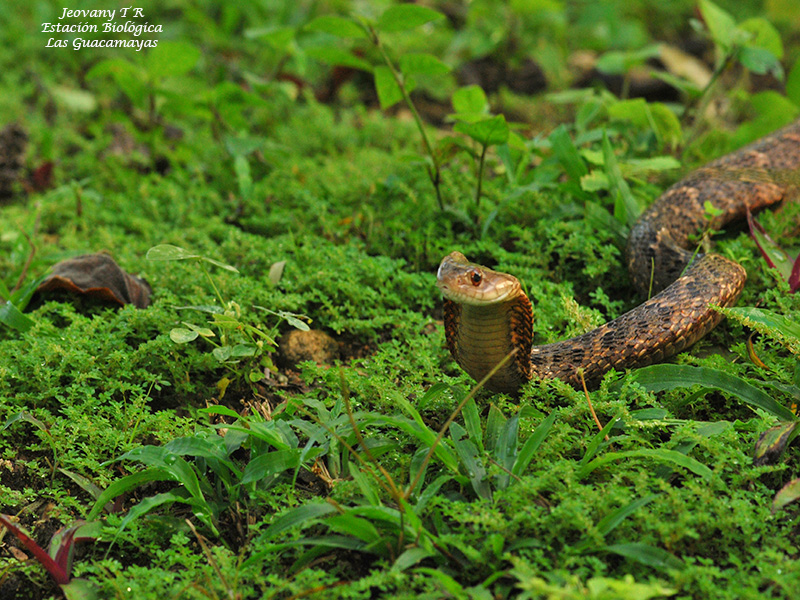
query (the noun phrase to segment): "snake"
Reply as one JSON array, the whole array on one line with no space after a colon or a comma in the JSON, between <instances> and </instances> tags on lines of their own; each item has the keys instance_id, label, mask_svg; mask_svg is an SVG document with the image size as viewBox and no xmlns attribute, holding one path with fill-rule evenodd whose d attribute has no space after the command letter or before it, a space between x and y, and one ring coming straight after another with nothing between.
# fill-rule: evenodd
<instances>
[{"instance_id":1,"label":"snake","mask_svg":"<svg viewBox=\"0 0 800 600\"><path fill-rule=\"evenodd\" d=\"M607 371L632 369L663 361L695 344L721 321L723 314L714 308L733 306L744 288L747 273L740 264L719 254L697 252L696 235L709 227L716 231L754 211L780 204L788 195L790 183L742 174L800 169L800 119L694 171L667 189L642 213L630 231L625 252L631 283L641 297L649 298L626 313L577 337L544 345L533 346L533 305L516 277L470 262L461 252L453 251L441 261L437 274L437 286L444 298L443 322L447 347L458 365L477 382L492 374L484 384L489 391L515 394L531 379L559 379L579 390L583 385L596 386Z\"/></svg>"}]
</instances>

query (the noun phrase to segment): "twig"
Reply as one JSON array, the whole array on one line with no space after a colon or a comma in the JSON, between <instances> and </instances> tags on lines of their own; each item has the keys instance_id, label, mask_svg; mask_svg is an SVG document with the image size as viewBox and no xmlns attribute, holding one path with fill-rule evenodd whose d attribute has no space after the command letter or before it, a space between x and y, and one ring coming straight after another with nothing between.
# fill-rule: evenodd
<instances>
[{"instance_id":1,"label":"twig","mask_svg":"<svg viewBox=\"0 0 800 600\"><path fill-rule=\"evenodd\" d=\"M226 580L203 538L198 532L190 520L186 518L186 522L198 541L207 559L213 568L223 585L227 593L228 598L234 600L235 596L233 591Z\"/></svg>"},{"instance_id":2,"label":"twig","mask_svg":"<svg viewBox=\"0 0 800 600\"><path fill-rule=\"evenodd\" d=\"M408 499L413 491L416 487L422 475L436 448L441 441L449 427L466 404L488 381L501 368L516 354L518 349L514 348L485 376L478 382L462 400L443 425L425 457L414 479L405 492L404 499Z\"/></svg>"},{"instance_id":3,"label":"twig","mask_svg":"<svg viewBox=\"0 0 800 600\"><path fill-rule=\"evenodd\" d=\"M603 431L603 426L599 420L594 409L585 381L583 369L581 367L577 372L580 378L587 403L589 407L592 416L597 426L599 431ZM606 433L605 440L609 442L609 437Z\"/></svg>"}]
</instances>

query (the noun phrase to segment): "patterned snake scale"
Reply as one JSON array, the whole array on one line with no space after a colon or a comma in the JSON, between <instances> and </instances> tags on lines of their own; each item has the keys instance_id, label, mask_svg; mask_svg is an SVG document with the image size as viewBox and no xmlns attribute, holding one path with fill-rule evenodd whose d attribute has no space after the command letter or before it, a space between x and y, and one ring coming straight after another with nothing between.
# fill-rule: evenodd
<instances>
[{"instance_id":1,"label":"patterned snake scale","mask_svg":"<svg viewBox=\"0 0 800 600\"><path fill-rule=\"evenodd\" d=\"M722 212L710 222L714 230L746 216L746 212L777 204L787 195L787 185L725 177L724 172L740 173L800 169L800 120L741 149L716 160L695 171L663 193L639 219L630 233L627 248L627 261L633 285L644 298L652 286L653 297L627 313L587 333L564 341L532 347L532 306L516 278L468 262L463 255L455 251L441 261L436 283L444 296L444 321L447 344L457 363L476 380L480 380L515 347L517 355L488 381L487 389L515 394L520 386L532 378L559 378L575 387L581 387L580 368L588 385L596 384L606 371L639 367L664 360L695 343L717 325L723 316L710 307L734 305L743 288L747 272L738 264L717 254L694 254L691 238L708 225L704 203L709 202Z\"/></svg>"}]
</instances>

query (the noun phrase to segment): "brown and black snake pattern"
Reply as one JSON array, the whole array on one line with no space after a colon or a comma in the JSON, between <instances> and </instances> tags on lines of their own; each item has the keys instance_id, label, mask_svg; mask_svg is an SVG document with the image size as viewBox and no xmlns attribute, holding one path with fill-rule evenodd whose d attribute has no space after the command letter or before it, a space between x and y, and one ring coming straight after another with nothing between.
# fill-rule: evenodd
<instances>
[{"instance_id":1,"label":"brown and black snake pattern","mask_svg":"<svg viewBox=\"0 0 800 600\"><path fill-rule=\"evenodd\" d=\"M662 194L635 224L629 237L627 251L628 266L635 287L645 298L652 285L653 297L615 320L575 338L531 348L529 368L519 359L507 367L505 373L488 382L487 387L496 391L515 392L521 383L532 377L561 379L576 387L581 386L580 369L589 384L597 382L607 370L637 367L658 362L690 346L716 326L722 318L710 305L730 306L738 299L746 278L746 271L735 262L716 254L697 255L692 262L692 243L690 239L707 225L704 205L707 201L722 212L712 220L712 227L720 230L726 223L745 217L747 209L754 211L780 202L786 195L786 186L762 181L746 181L724 176L725 171L793 170L800 168L800 120L739 150L714 161L692 173ZM460 305L445 299L445 328L449 346L457 362L477 380L484 375L462 358L466 355L481 356L481 340L465 330ZM504 334L506 353L517 344L521 351L530 347L530 322L522 329ZM469 326L474 330L481 328L478 321ZM514 327L513 319L508 319L510 328ZM512 307L502 309L513 314Z\"/></svg>"}]
</instances>

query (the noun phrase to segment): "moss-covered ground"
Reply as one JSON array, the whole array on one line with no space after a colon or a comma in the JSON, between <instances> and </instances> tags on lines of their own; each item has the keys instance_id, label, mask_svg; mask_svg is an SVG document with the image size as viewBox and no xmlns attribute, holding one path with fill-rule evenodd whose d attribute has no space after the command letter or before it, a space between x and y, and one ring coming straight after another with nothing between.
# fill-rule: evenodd
<instances>
[{"instance_id":1,"label":"moss-covered ground","mask_svg":"<svg viewBox=\"0 0 800 600\"><path fill-rule=\"evenodd\" d=\"M770 464L754 466L754 444L778 419L721 387L719 380L653 393L627 373L610 373L589 398L605 431L600 435L585 394L556 381L531 382L517 399L481 390L462 404L474 382L454 364L445 346L435 267L452 250L519 277L535 304L535 343L567 339L637 305L624 264L624 237L637 213L685 172L795 118L800 100L800 30L792 0L742 3L636 2L424 2L448 17L417 24L413 13L380 17L392 2L321 1L224 3L207 0L144 3L142 17L114 19L162 26L162 33L42 33L42 23L102 23L100 16L59 19L64 9L111 9L110 3L31 1L0 5L0 127L18 122L29 140L0 209L0 280L9 295L47 273L61 259L102 251L153 286L152 303L145 310L66 296L35 296L26 308L28 328L0 325L0 510L13 517L45 549L56 531L87 519L95 524L89 539L76 545L70 576L89 586L66 588L73 598L797 598L800 594L797 506L772 511L774 495L798 474L798 450L792 445ZM789 409L798 399L797 332L773 323L753 339L757 365L746 348L750 329L730 319L671 363L706 368L751 385ZM740 226L713 236L714 249L746 267L749 281L738 304L800 319L800 300L762 259L755 243ZM375 90L370 72L340 66L377 66L376 79L389 72L376 46L340 21L362 14L395 66L415 75L414 103L441 164L440 207L415 115L403 102L382 110L392 85ZM0 539L0 598L59 598L62 593L31 552L6 529ZM514 134L489 146L481 172L481 148L464 125L454 134L452 95L475 81L485 89L492 115L504 115ZM632 73L655 65L658 42L692 53L714 79L709 89L670 65L645 81L674 83L665 96L632 101L607 92L643 93ZM273 344L296 320L332 335L340 351L329 364L285 365ZM777 243L797 246L800 207L792 202L758 217ZM74 39L158 39L156 49L73 47ZM147 260L149 249L167 244L235 268L235 272L203 260ZM525 90L519 72L533 68L544 83ZM412 53L430 53L446 67L405 58ZM8 145L0 150L4 166L18 160ZM600 59L596 78L578 65ZM67 48L47 47L49 38L68 41Z\"/></svg>"}]
</instances>

